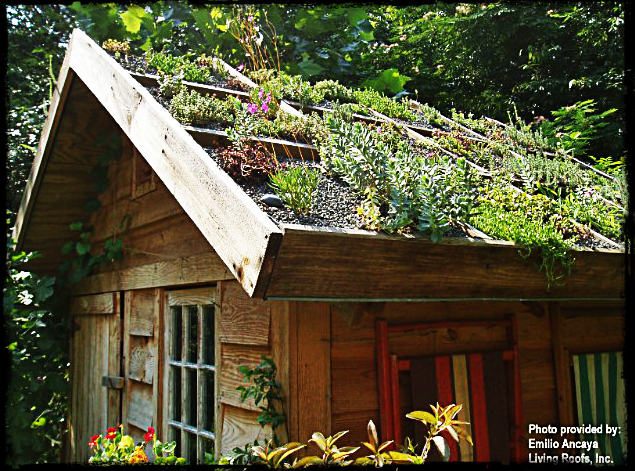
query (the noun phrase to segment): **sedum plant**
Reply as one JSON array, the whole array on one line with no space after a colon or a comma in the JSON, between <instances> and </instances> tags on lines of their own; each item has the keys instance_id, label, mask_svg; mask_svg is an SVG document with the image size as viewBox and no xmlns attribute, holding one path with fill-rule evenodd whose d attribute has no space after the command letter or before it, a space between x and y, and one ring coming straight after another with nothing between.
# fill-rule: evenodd
<instances>
[{"instance_id":1,"label":"sedum plant","mask_svg":"<svg viewBox=\"0 0 635 471\"><path fill-rule=\"evenodd\" d=\"M545 272L548 288L562 284L560 280L571 272L574 259L571 253L575 242L580 236L579 231L566 213L558 211L557 204L543 194L531 195L515 191L510 187L504 189L495 186L482 189L484 194L478 197L478 214L473 217L474 226L493 237L516 242L524 246L519 253L526 259L536 247L540 252L540 262L538 269Z\"/></svg>"},{"instance_id":2,"label":"sedum plant","mask_svg":"<svg viewBox=\"0 0 635 471\"><path fill-rule=\"evenodd\" d=\"M235 108L236 106L232 100L221 100L211 96L205 96L200 94L194 90L190 91L182 87L172 99L169 112L182 124L191 125L205 126L213 122L229 124L235 122Z\"/></svg>"},{"instance_id":3,"label":"sedum plant","mask_svg":"<svg viewBox=\"0 0 635 471\"><path fill-rule=\"evenodd\" d=\"M330 117L326 120L331 137L322 143L320 150L327 169L338 175L360 194L364 195L365 201L357 210L368 228L385 230L389 232L400 232L413 225L421 232L429 233L433 242L441 241L450 224L450 217L463 218L469 214L475 196L465 163L454 168L447 159L431 152L426 155L416 152L406 143L401 143L396 149L390 148L386 142L377 138L376 133L359 123L352 124L339 117Z\"/></svg>"},{"instance_id":4,"label":"sedum plant","mask_svg":"<svg viewBox=\"0 0 635 471\"><path fill-rule=\"evenodd\" d=\"M282 170L275 174L270 175L270 185L283 202L290 206L296 214L307 214L311 207L314 195L320 179L320 175L317 170L303 166L292 166Z\"/></svg>"}]
</instances>

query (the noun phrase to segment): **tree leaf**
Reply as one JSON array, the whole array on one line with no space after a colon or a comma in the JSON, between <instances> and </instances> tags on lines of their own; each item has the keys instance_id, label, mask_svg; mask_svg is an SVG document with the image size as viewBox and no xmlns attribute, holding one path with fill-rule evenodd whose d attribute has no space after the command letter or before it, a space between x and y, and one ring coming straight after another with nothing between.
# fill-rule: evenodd
<instances>
[{"instance_id":1,"label":"tree leaf","mask_svg":"<svg viewBox=\"0 0 635 471\"><path fill-rule=\"evenodd\" d=\"M304 76L311 76L319 74L323 69L323 67L309 59L304 58L298 65L301 71Z\"/></svg>"},{"instance_id":2,"label":"tree leaf","mask_svg":"<svg viewBox=\"0 0 635 471\"><path fill-rule=\"evenodd\" d=\"M88 241L83 240L76 243L76 251L79 256L84 255L91 251L91 243Z\"/></svg>"},{"instance_id":3,"label":"tree leaf","mask_svg":"<svg viewBox=\"0 0 635 471\"><path fill-rule=\"evenodd\" d=\"M132 5L127 7L127 11L122 13L119 15L121 18L127 31L133 34L135 34L139 32L142 20L146 15L146 11L141 7Z\"/></svg>"}]
</instances>

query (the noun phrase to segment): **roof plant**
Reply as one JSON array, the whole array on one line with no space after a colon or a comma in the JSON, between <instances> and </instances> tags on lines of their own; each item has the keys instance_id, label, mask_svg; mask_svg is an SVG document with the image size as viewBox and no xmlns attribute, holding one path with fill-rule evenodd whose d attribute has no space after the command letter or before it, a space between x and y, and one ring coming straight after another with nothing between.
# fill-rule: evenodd
<instances>
[{"instance_id":1,"label":"roof plant","mask_svg":"<svg viewBox=\"0 0 635 471\"><path fill-rule=\"evenodd\" d=\"M450 120L433 107L410 99L390 97L376 90L349 87L331 78L315 82L280 71L276 49L258 50L255 38L247 36L243 45L255 54L250 64L238 67L258 84L244 96L230 93L226 96L204 95L187 87L187 82L216 84L218 72L226 69L205 55L180 57L149 51L137 67L159 73L158 95L169 102L170 111L182 124L227 131L231 146L214 151L222 167L239 183L267 181L291 211L299 215L310 214L320 175L316 169L282 162L254 143L262 136L312 143L319 149L321 174L344 181L360 201L357 208L361 227L393 233L430 235L431 240L439 243L452 227L465 227L466 222L491 237L516 242L523 257L538 252L537 266L546 276L548 287L561 283L575 261L573 250L592 245L598 233L618 244L623 238L622 228L627 200L623 173L608 164L608 174L580 161L587 139L600 128L611 111L593 114L592 102L584 102L556 113L557 119L548 126L537 127L523 123L515 111L508 125L485 117L479 118L454 111ZM300 114L291 114L281 107L282 101L299 102ZM274 30L269 30L268 48L277 47ZM426 131L414 139L407 127ZM256 20L251 14L240 18L245 25Z\"/></svg>"}]
</instances>

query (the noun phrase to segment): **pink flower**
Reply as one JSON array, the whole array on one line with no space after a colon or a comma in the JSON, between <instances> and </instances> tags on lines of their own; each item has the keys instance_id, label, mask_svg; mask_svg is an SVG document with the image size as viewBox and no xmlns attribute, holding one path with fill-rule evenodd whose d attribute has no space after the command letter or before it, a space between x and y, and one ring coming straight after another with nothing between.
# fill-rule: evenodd
<instances>
[{"instance_id":1,"label":"pink flower","mask_svg":"<svg viewBox=\"0 0 635 471\"><path fill-rule=\"evenodd\" d=\"M253 103L249 103L247 106L247 110L252 114L256 113L258 108L257 109L257 105Z\"/></svg>"},{"instance_id":2,"label":"pink flower","mask_svg":"<svg viewBox=\"0 0 635 471\"><path fill-rule=\"evenodd\" d=\"M258 95L259 99L262 99L264 94L264 90L262 87L259 91Z\"/></svg>"},{"instance_id":3,"label":"pink flower","mask_svg":"<svg viewBox=\"0 0 635 471\"><path fill-rule=\"evenodd\" d=\"M265 102L265 103L269 103L272 99L271 92L269 92L266 97Z\"/></svg>"},{"instance_id":4,"label":"pink flower","mask_svg":"<svg viewBox=\"0 0 635 471\"><path fill-rule=\"evenodd\" d=\"M269 109L269 108L266 102L263 102L261 106L262 111L266 113Z\"/></svg>"},{"instance_id":5,"label":"pink flower","mask_svg":"<svg viewBox=\"0 0 635 471\"><path fill-rule=\"evenodd\" d=\"M253 15L249 15L248 20L249 22L253 21L254 18Z\"/></svg>"},{"instance_id":6,"label":"pink flower","mask_svg":"<svg viewBox=\"0 0 635 471\"><path fill-rule=\"evenodd\" d=\"M241 72L244 68L244 63L242 63L237 67L237 71Z\"/></svg>"}]
</instances>

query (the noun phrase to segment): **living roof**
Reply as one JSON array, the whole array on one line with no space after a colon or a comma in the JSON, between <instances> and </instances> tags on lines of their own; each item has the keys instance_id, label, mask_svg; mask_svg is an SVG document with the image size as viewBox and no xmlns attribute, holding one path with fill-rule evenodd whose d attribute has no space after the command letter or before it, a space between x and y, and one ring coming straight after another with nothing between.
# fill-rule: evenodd
<instances>
[{"instance_id":1,"label":"living roof","mask_svg":"<svg viewBox=\"0 0 635 471\"><path fill-rule=\"evenodd\" d=\"M547 286L544 275L534 269L540 258L534 251L527 261L517 254L523 248L509 241L496 240L466 224L456 223L465 233L465 238L446 237L441 244L415 232L399 236L379 231L289 224L274 221L238 184L213 161L203 147L228 145L226 133L180 124L145 86L157 86L157 77L126 71L118 62L78 29L73 32L16 223L15 236L20 248L45 252L42 267L58 266L63 256L58 253L63 243L73 237L67 226L82 217L82 202L95 192L86 181L98 152L85 138L97 128L122 131L139 151L249 295L271 298L374 300L623 298L623 249L620 244L588 228L585 234L604 243L605 247L575 251L575 265L564 286ZM409 137L455 160L457 156L442 143L451 135L421 124L402 124L398 127ZM319 159L318 147L267 137L258 140L278 155ZM453 127L462 140L486 140L486 136L464 126L471 122L482 126L486 121L462 117L465 125L432 112L431 116ZM363 108L371 116L356 116L362 121L387 125L396 121L370 107ZM299 117L308 107L290 100L281 100L281 109ZM253 88L256 84L221 61L216 61L235 79ZM489 120L492 129L510 136L516 129ZM206 84L186 84L202 93L223 93ZM488 176L489 170L471 161L472 168ZM248 92L230 94L248 102ZM610 208L620 204L607 202Z\"/></svg>"}]
</instances>

